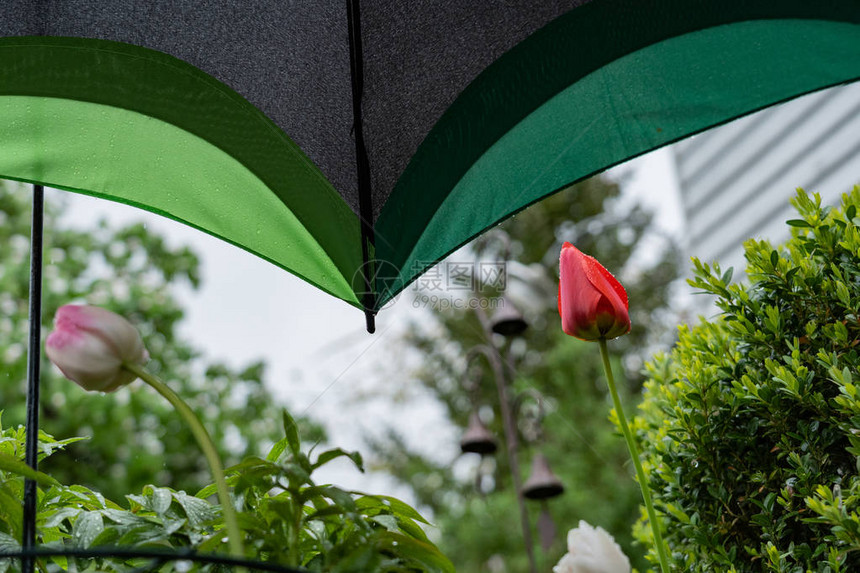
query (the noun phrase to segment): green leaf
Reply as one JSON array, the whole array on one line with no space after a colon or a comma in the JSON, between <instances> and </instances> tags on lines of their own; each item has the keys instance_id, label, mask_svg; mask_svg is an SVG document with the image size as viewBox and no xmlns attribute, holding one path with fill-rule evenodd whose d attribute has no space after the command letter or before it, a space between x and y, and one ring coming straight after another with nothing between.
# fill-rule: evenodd
<instances>
[{"instance_id":1,"label":"green leaf","mask_svg":"<svg viewBox=\"0 0 860 573\"><path fill-rule=\"evenodd\" d=\"M10 456L6 454L0 453L0 470L6 471L20 475L26 478L31 479L44 486L61 485L58 481L46 474L32 469L28 465L14 457Z\"/></svg>"},{"instance_id":2,"label":"green leaf","mask_svg":"<svg viewBox=\"0 0 860 573\"><path fill-rule=\"evenodd\" d=\"M22 502L17 492L12 492L8 484L0 482L0 520L5 521L15 536L20 536L21 532L23 515Z\"/></svg>"},{"instance_id":3,"label":"green leaf","mask_svg":"<svg viewBox=\"0 0 860 573\"><path fill-rule=\"evenodd\" d=\"M412 519L401 516L397 516L398 525L401 531L407 535L421 541L428 541L427 535L421 527Z\"/></svg>"},{"instance_id":4,"label":"green leaf","mask_svg":"<svg viewBox=\"0 0 860 573\"><path fill-rule=\"evenodd\" d=\"M350 494L336 487L326 486L315 486L302 490L302 495L308 500L310 496L321 495L330 499L338 505L349 511L356 511L357 507L355 501Z\"/></svg>"},{"instance_id":5,"label":"green leaf","mask_svg":"<svg viewBox=\"0 0 860 573\"><path fill-rule=\"evenodd\" d=\"M207 499L212 496L216 494L218 489L216 484L211 484L206 486L200 490L194 496L201 499Z\"/></svg>"},{"instance_id":6,"label":"green leaf","mask_svg":"<svg viewBox=\"0 0 860 573\"><path fill-rule=\"evenodd\" d=\"M0 552L9 552L18 551L22 548L20 544L15 538L8 534L0 531Z\"/></svg>"},{"instance_id":7,"label":"green leaf","mask_svg":"<svg viewBox=\"0 0 860 573\"><path fill-rule=\"evenodd\" d=\"M189 520L182 518L176 519L166 519L164 525L164 536L168 537L172 535L181 529Z\"/></svg>"},{"instance_id":8,"label":"green leaf","mask_svg":"<svg viewBox=\"0 0 860 573\"><path fill-rule=\"evenodd\" d=\"M134 527L123 532L121 536L117 539L115 544L118 546L167 546L166 540L167 536L164 529L157 526L149 525L147 526L140 526Z\"/></svg>"},{"instance_id":9,"label":"green leaf","mask_svg":"<svg viewBox=\"0 0 860 573\"><path fill-rule=\"evenodd\" d=\"M90 440L90 437L74 437L61 440L57 440L52 436L40 430L39 433L38 447L39 451L39 461L51 455L56 451L62 450L68 445L82 441Z\"/></svg>"},{"instance_id":10,"label":"green leaf","mask_svg":"<svg viewBox=\"0 0 860 573\"><path fill-rule=\"evenodd\" d=\"M160 515L162 515L168 511L172 503L173 499L172 493L169 489L152 486L147 486L147 488L150 492L148 497L149 499L149 505L152 510Z\"/></svg>"},{"instance_id":11,"label":"green leaf","mask_svg":"<svg viewBox=\"0 0 860 573\"><path fill-rule=\"evenodd\" d=\"M121 534L120 530L114 527L104 528L92 541L91 546L115 545Z\"/></svg>"},{"instance_id":12,"label":"green leaf","mask_svg":"<svg viewBox=\"0 0 860 573\"><path fill-rule=\"evenodd\" d=\"M283 473L283 466L254 456L249 456L237 464L226 469L225 472L229 475L237 475L242 478L248 478L251 476L279 475ZM206 489L200 491L205 491Z\"/></svg>"},{"instance_id":13,"label":"green leaf","mask_svg":"<svg viewBox=\"0 0 860 573\"><path fill-rule=\"evenodd\" d=\"M309 484L312 483L311 476L301 465L293 463L288 463L280 467L280 473L288 477L293 487L297 485Z\"/></svg>"},{"instance_id":14,"label":"green leaf","mask_svg":"<svg viewBox=\"0 0 860 573\"><path fill-rule=\"evenodd\" d=\"M286 438L291 451L296 456L298 456L300 452L300 444L298 432L298 427L295 421L285 408L282 410L283 424Z\"/></svg>"},{"instance_id":15,"label":"green leaf","mask_svg":"<svg viewBox=\"0 0 860 573\"><path fill-rule=\"evenodd\" d=\"M72 543L74 547L84 549L88 548L104 529L103 518L99 512L85 512L80 515L74 524L72 532Z\"/></svg>"},{"instance_id":16,"label":"green leaf","mask_svg":"<svg viewBox=\"0 0 860 573\"><path fill-rule=\"evenodd\" d=\"M364 472L363 461L359 452L349 452L339 448L335 448L321 453L312 467L316 469L339 457L348 457L356 466L361 472Z\"/></svg>"},{"instance_id":17,"label":"green leaf","mask_svg":"<svg viewBox=\"0 0 860 573\"><path fill-rule=\"evenodd\" d=\"M215 552L224 551L227 549L227 545L224 539L226 534L222 531L217 531L204 541L198 545L198 549L202 552Z\"/></svg>"},{"instance_id":18,"label":"green leaf","mask_svg":"<svg viewBox=\"0 0 860 573\"><path fill-rule=\"evenodd\" d=\"M399 532L399 527L397 518L392 515L388 515L382 514L369 518L373 521L383 526L387 531L392 532Z\"/></svg>"},{"instance_id":19,"label":"green leaf","mask_svg":"<svg viewBox=\"0 0 860 573\"><path fill-rule=\"evenodd\" d=\"M336 505L331 505L326 507L325 507L311 513L304 518L306 522L308 521L319 520L325 517L336 515L342 515L348 512L346 508Z\"/></svg>"},{"instance_id":20,"label":"green leaf","mask_svg":"<svg viewBox=\"0 0 860 573\"><path fill-rule=\"evenodd\" d=\"M139 525L146 525L155 523L159 523L159 521L151 517L134 513L129 511L112 509L106 509L101 511L102 516L118 524L122 527L129 527Z\"/></svg>"},{"instance_id":21,"label":"green leaf","mask_svg":"<svg viewBox=\"0 0 860 573\"><path fill-rule=\"evenodd\" d=\"M277 462L287 447L288 445L288 438L283 438L274 444L271 449L267 455L266 460L273 462Z\"/></svg>"},{"instance_id":22,"label":"green leaf","mask_svg":"<svg viewBox=\"0 0 860 573\"><path fill-rule=\"evenodd\" d=\"M15 538L4 532L0 532L0 553L9 553L18 551L22 548L19 543ZM10 559L0 559L0 573L5 573L12 564L14 560Z\"/></svg>"},{"instance_id":23,"label":"green leaf","mask_svg":"<svg viewBox=\"0 0 860 573\"><path fill-rule=\"evenodd\" d=\"M374 563L377 559L376 553L372 547L368 546L359 546L341 559L333 570L336 573L362 573L373 570Z\"/></svg>"},{"instance_id":24,"label":"green leaf","mask_svg":"<svg viewBox=\"0 0 860 573\"><path fill-rule=\"evenodd\" d=\"M193 526L197 526L212 520L216 517L216 511L209 503L204 500L197 497L187 495L185 492L176 492L172 495L184 510L189 522Z\"/></svg>"},{"instance_id":25,"label":"green leaf","mask_svg":"<svg viewBox=\"0 0 860 573\"><path fill-rule=\"evenodd\" d=\"M792 219L786 221L786 224L793 227L809 228L813 227L808 222L802 219Z\"/></svg>"},{"instance_id":26,"label":"green leaf","mask_svg":"<svg viewBox=\"0 0 860 573\"><path fill-rule=\"evenodd\" d=\"M419 512L404 502L396 498L382 495L365 495L358 492L352 492L364 496L357 500L356 505L360 509L376 506L382 506L386 508L393 514L397 516L403 516L428 525L430 524L422 517Z\"/></svg>"},{"instance_id":27,"label":"green leaf","mask_svg":"<svg viewBox=\"0 0 860 573\"><path fill-rule=\"evenodd\" d=\"M74 507L61 507L56 512L48 514L42 526L46 528L58 527L64 520L76 517L82 510Z\"/></svg>"},{"instance_id":28,"label":"green leaf","mask_svg":"<svg viewBox=\"0 0 860 573\"><path fill-rule=\"evenodd\" d=\"M436 546L430 543L417 540L397 533L385 532L380 535L383 541L390 547L390 551L403 557L414 561L425 567L427 571L435 573L454 573L455 569L450 560L440 552Z\"/></svg>"}]
</instances>

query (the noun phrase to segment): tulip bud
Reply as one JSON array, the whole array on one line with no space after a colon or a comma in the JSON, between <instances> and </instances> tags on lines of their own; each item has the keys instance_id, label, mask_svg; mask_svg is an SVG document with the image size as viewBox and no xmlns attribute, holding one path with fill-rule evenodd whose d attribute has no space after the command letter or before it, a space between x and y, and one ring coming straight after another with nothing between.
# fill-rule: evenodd
<instances>
[{"instance_id":1,"label":"tulip bud","mask_svg":"<svg viewBox=\"0 0 860 573\"><path fill-rule=\"evenodd\" d=\"M560 256L559 311L564 332L575 337L585 340L612 339L627 333L631 327L628 309L627 293L621 284L595 259L582 253L570 243L564 242Z\"/></svg>"},{"instance_id":2,"label":"tulip bud","mask_svg":"<svg viewBox=\"0 0 860 573\"><path fill-rule=\"evenodd\" d=\"M612 537L601 527L596 528L581 520L579 526L568 533L568 551L553 569L553 573L630 573L631 569L629 560Z\"/></svg>"},{"instance_id":3,"label":"tulip bud","mask_svg":"<svg viewBox=\"0 0 860 573\"><path fill-rule=\"evenodd\" d=\"M124 318L110 311L98 307L73 305L66 305L59 308L54 320L54 330L46 339L46 354L65 376L89 391L112 392L136 379L135 375L122 367L123 363L144 364L149 358L138 331Z\"/></svg>"}]
</instances>

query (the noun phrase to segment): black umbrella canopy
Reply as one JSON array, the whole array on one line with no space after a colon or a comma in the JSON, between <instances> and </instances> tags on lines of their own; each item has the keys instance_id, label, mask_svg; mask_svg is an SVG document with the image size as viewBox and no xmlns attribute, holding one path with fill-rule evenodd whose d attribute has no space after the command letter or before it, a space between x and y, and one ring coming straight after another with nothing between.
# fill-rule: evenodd
<instances>
[{"instance_id":1,"label":"black umbrella canopy","mask_svg":"<svg viewBox=\"0 0 860 573\"><path fill-rule=\"evenodd\" d=\"M860 3L853 0L756 0L728 3L715 0L449 1L349 0L345 2L200 0L195 2L103 0L17 0L5 3L0 24L0 176L54 186L136 205L192 225L271 261L371 314L436 261L504 218L571 183L650 150L774 103L860 77Z\"/></svg>"}]
</instances>

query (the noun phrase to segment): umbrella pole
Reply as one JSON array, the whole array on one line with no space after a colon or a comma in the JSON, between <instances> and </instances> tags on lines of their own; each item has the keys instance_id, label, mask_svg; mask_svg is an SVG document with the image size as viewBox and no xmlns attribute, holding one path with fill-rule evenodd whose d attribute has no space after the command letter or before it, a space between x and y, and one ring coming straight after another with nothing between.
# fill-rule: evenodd
<instances>
[{"instance_id":1,"label":"umbrella pole","mask_svg":"<svg viewBox=\"0 0 860 573\"><path fill-rule=\"evenodd\" d=\"M376 261L371 259L370 249L375 245L373 225L373 208L369 162L363 134L362 108L363 82L363 67L359 0L347 0L347 6L353 110L357 176L358 180L359 210L363 264L361 268L364 285L364 294L362 302L365 314L367 331L371 334L375 332L375 320L376 292L374 284Z\"/></svg>"},{"instance_id":2,"label":"umbrella pole","mask_svg":"<svg viewBox=\"0 0 860 573\"><path fill-rule=\"evenodd\" d=\"M25 462L36 471L38 464L39 392L40 364L41 360L41 318L42 284L43 234L44 191L43 185L33 185L29 298L29 332L27 380ZM22 546L24 550L35 548L36 521L37 483L32 480L26 478L24 488ZM36 560L31 555L22 559L22 573L33 573Z\"/></svg>"}]
</instances>

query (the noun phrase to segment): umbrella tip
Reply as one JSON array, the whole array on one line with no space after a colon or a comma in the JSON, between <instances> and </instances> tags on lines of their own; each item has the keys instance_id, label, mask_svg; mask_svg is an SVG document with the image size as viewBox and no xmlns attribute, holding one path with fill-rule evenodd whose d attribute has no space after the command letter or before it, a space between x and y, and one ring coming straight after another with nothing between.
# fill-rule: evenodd
<instances>
[{"instance_id":1,"label":"umbrella tip","mask_svg":"<svg viewBox=\"0 0 860 573\"><path fill-rule=\"evenodd\" d=\"M373 334L376 330L375 323L375 314L369 309L365 309L366 329L369 334Z\"/></svg>"}]
</instances>

